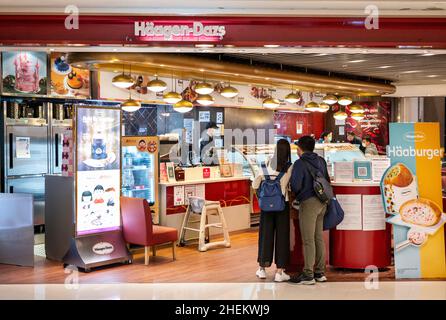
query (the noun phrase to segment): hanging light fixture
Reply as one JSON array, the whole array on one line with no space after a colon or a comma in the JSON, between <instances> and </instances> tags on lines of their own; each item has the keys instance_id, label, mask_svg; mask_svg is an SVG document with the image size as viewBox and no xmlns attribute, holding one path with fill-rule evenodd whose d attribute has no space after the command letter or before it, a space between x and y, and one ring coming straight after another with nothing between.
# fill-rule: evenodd
<instances>
[{"instance_id":1,"label":"hanging light fixture","mask_svg":"<svg viewBox=\"0 0 446 320\"><path fill-rule=\"evenodd\" d=\"M305 106L305 110L312 112L320 111L319 110L319 105L315 102L312 101L308 102Z\"/></svg>"},{"instance_id":2,"label":"hanging light fixture","mask_svg":"<svg viewBox=\"0 0 446 320\"><path fill-rule=\"evenodd\" d=\"M350 105L348 108L351 113L362 113L364 112L364 108L361 105L355 104L354 105Z\"/></svg>"},{"instance_id":3,"label":"hanging light fixture","mask_svg":"<svg viewBox=\"0 0 446 320\"><path fill-rule=\"evenodd\" d=\"M338 102L338 100L336 96L331 94L328 94L324 96L322 100L323 100L323 102L329 105L330 105L334 104Z\"/></svg>"},{"instance_id":4,"label":"hanging light fixture","mask_svg":"<svg viewBox=\"0 0 446 320\"><path fill-rule=\"evenodd\" d=\"M182 96L178 93L176 91L176 80L174 80L174 77L172 72L172 87L173 91L168 92L163 95L163 101L170 104L174 104L182 100Z\"/></svg>"},{"instance_id":5,"label":"hanging light fixture","mask_svg":"<svg viewBox=\"0 0 446 320\"><path fill-rule=\"evenodd\" d=\"M364 113L352 113L351 117L355 120L358 121L362 120L363 118L364 120Z\"/></svg>"},{"instance_id":6,"label":"hanging light fixture","mask_svg":"<svg viewBox=\"0 0 446 320\"><path fill-rule=\"evenodd\" d=\"M324 103L320 103L317 111L320 112L327 112L330 108L330 106L326 103L322 102Z\"/></svg>"},{"instance_id":7,"label":"hanging light fixture","mask_svg":"<svg viewBox=\"0 0 446 320\"><path fill-rule=\"evenodd\" d=\"M212 93L214 90L214 86L211 84L207 82L204 81L199 83L195 86L194 91L198 93L203 95Z\"/></svg>"},{"instance_id":8,"label":"hanging light fixture","mask_svg":"<svg viewBox=\"0 0 446 320\"><path fill-rule=\"evenodd\" d=\"M207 94L203 95L198 95L198 98L197 96L196 101L200 104L205 106L212 105L214 103L214 99L211 95Z\"/></svg>"},{"instance_id":9,"label":"hanging light fixture","mask_svg":"<svg viewBox=\"0 0 446 320\"><path fill-rule=\"evenodd\" d=\"M351 104L352 103L352 99L350 97L346 96L343 96L338 99L338 103L343 106L346 106Z\"/></svg>"},{"instance_id":10,"label":"hanging light fixture","mask_svg":"<svg viewBox=\"0 0 446 320\"><path fill-rule=\"evenodd\" d=\"M167 84L162 80L158 79L158 75L155 75L155 79L152 80L147 83L147 88L151 91L157 93L155 92L160 92L165 90L167 88Z\"/></svg>"},{"instance_id":11,"label":"hanging light fixture","mask_svg":"<svg viewBox=\"0 0 446 320\"><path fill-rule=\"evenodd\" d=\"M269 98L264 99L262 104L264 108L273 109L277 108L280 104L279 100L276 99L271 97L267 97Z\"/></svg>"},{"instance_id":12,"label":"hanging light fixture","mask_svg":"<svg viewBox=\"0 0 446 320\"><path fill-rule=\"evenodd\" d=\"M347 117L348 116L347 113L341 110L340 110L333 115L334 119L339 120L345 120Z\"/></svg>"},{"instance_id":13,"label":"hanging light fixture","mask_svg":"<svg viewBox=\"0 0 446 320\"><path fill-rule=\"evenodd\" d=\"M112 84L117 87L120 88L126 89L129 88L135 84L134 79L130 76L132 75L126 75L124 72L124 64L123 66L123 70L122 74L116 75L112 80Z\"/></svg>"},{"instance_id":14,"label":"hanging light fixture","mask_svg":"<svg viewBox=\"0 0 446 320\"><path fill-rule=\"evenodd\" d=\"M300 97L298 94L294 93L294 89L292 86L292 92L285 96L285 101L286 101L292 104L299 102L301 98Z\"/></svg>"},{"instance_id":15,"label":"hanging light fixture","mask_svg":"<svg viewBox=\"0 0 446 320\"><path fill-rule=\"evenodd\" d=\"M121 104L121 108L123 111L130 112L134 112L140 109L141 107L140 103L137 101L131 98L129 98Z\"/></svg>"},{"instance_id":16,"label":"hanging light fixture","mask_svg":"<svg viewBox=\"0 0 446 320\"><path fill-rule=\"evenodd\" d=\"M183 99L173 105L174 110L181 113L185 113L190 111L193 109L193 105L192 102L188 101Z\"/></svg>"},{"instance_id":17,"label":"hanging light fixture","mask_svg":"<svg viewBox=\"0 0 446 320\"><path fill-rule=\"evenodd\" d=\"M232 98L238 95L239 94L238 90L230 85L230 83L225 87L221 90L220 94L225 97L228 98Z\"/></svg>"}]
</instances>

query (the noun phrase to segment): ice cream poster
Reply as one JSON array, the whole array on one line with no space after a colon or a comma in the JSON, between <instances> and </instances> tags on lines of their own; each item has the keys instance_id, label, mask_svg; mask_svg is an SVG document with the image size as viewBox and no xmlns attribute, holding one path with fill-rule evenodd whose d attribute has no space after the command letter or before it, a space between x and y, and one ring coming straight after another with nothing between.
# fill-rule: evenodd
<instances>
[{"instance_id":1,"label":"ice cream poster","mask_svg":"<svg viewBox=\"0 0 446 320\"><path fill-rule=\"evenodd\" d=\"M120 168L120 110L101 107L78 107L76 113L76 136L77 170L82 171L109 170L115 170Z\"/></svg>"},{"instance_id":2,"label":"ice cream poster","mask_svg":"<svg viewBox=\"0 0 446 320\"><path fill-rule=\"evenodd\" d=\"M381 190L384 208L390 217L386 220L393 226L395 269L395 278L439 278L446 277L445 245L444 225L446 221L446 216L443 212L442 199L441 164L442 151L440 147L440 128L438 123L390 123L390 143L387 149L387 154L391 161L390 167L384 172L381 182Z\"/></svg>"},{"instance_id":3,"label":"ice cream poster","mask_svg":"<svg viewBox=\"0 0 446 320\"><path fill-rule=\"evenodd\" d=\"M52 53L50 58L51 68L51 95L61 97L88 98L90 97L90 75L89 70L77 68L67 63L67 53Z\"/></svg>"},{"instance_id":4,"label":"ice cream poster","mask_svg":"<svg viewBox=\"0 0 446 320\"><path fill-rule=\"evenodd\" d=\"M20 52L2 52L2 81L3 93L20 94L45 95L47 94L47 54L44 52L18 51Z\"/></svg>"}]
</instances>

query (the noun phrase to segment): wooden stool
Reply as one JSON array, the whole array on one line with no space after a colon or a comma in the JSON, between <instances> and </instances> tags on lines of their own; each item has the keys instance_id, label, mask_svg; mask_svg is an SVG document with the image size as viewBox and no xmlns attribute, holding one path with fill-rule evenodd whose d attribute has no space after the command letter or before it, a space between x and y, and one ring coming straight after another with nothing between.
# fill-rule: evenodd
<instances>
[{"instance_id":1,"label":"wooden stool","mask_svg":"<svg viewBox=\"0 0 446 320\"><path fill-rule=\"evenodd\" d=\"M189 203L183 221L180 233L180 238L179 245L183 247L186 243L185 235L187 230L195 232L198 232L198 239L199 241L198 250L203 252L218 246L230 247L230 240L225 218L219 201L208 201L199 197L189 197L188 199ZM210 243L209 239L209 228L222 228L224 240ZM218 216L220 222L214 223L208 223L208 216ZM190 220L193 217L199 215L200 219ZM199 223L199 228L197 229L192 226L197 223Z\"/></svg>"}]
</instances>

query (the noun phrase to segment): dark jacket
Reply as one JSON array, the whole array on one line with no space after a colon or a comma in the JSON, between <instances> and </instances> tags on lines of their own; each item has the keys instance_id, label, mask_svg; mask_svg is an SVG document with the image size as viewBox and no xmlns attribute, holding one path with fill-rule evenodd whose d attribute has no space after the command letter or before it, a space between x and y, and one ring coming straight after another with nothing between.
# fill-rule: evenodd
<instances>
[{"instance_id":1,"label":"dark jacket","mask_svg":"<svg viewBox=\"0 0 446 320\"><path fill-rule=\"evenodd\" d=\"M303 159L309 164L320 171L329 182L330 180L326 163L324 159L313 152L305 152L294 164L292 172L290 181L291 189L296 195L296 200L300 202L308 199L312 197L316 196L313 187L313 179L310 173L306 168L304 163L302 163Z\"/></svg>"},{"instance_id":2,"label":"dark jacket","mask_svg":"<svg viewBox=\"0 0 446 320\"><path fill-rule=\"evenodd\" d=\"M353 140L349 143L353 144L357 144L358 145L360 150L364 153L365 153L365 147L362 146L362 140L359 138L355 136Z\"/></svg>"}]
</instances>

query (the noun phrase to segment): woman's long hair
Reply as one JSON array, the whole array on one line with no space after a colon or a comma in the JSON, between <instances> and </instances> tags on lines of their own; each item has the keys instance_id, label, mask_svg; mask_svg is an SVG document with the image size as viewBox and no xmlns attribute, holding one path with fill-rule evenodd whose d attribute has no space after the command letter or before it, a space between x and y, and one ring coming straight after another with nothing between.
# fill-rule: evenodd
<instances>
[{"instance_id":1,"label":"woman's long hair","mask_svg":"<svg viewBox=\"0 0 446 320\"><path fill-rule=\"evenodd\" d=\"M291 162L291 152L290 145L288 141L284 139L281 139L277 142L274 154L271 160L270 165L272 169L279 172L285 169L286 168L286 164Z\"/></svg>"}]
</instances>

